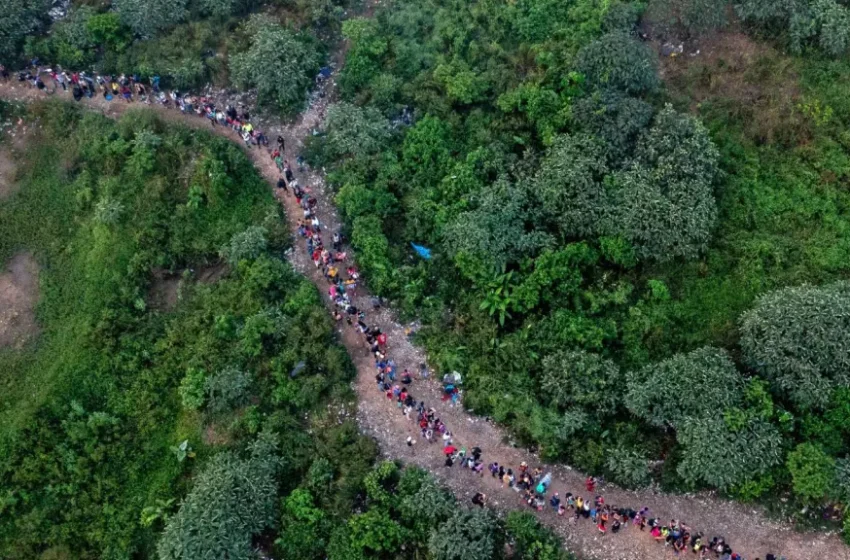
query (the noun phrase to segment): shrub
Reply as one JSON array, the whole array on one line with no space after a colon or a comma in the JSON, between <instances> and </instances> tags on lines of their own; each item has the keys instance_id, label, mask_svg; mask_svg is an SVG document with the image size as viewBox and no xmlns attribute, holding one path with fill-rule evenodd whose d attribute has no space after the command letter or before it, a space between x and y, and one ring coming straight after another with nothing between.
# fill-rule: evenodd
<instances>
[{"instance_id":1,"label":"shrub","mask_svg":"<svg viewBox=\"0 0 850 560\"><path fill-rule=\"evenodd\" d=\"M788 454L786 465L792 477L792 487L795 494L807 501L815 502L824 498L827 494L835 480L835 460L824 452L821 447L810 443L801 443L792 451Z\"/></svg>"},{"instance_id":2,"label":"shrub","mask_svg":"<svg viewBox=\"0 0 850 560\"><path fill-rule=\"evenodd\" d=\"M717 413L711 416L686 418L677 432L677 440L681 446L681 461L677 468L678 474L690 485L707 485L723 489L729 489L755 479L780 463L782 459L783 439L777 428L771 424L759 419L750 419L740 426L731 427L721 414Z\"/></svg>"},{"instance_id":3,"label":"shrub","mask_svg":"<svg viewBox=\"0 0 850 560\"><path fill-rule=\"evenodd\" d=\"M579 350L577 351L564 351L546 357L543 361L541 381L541 393L549 402L562 409L580 407L601 415L612 414L618 406L622 380L619 369L613 362L598 355Z\"/></svg>"},{"instance_id":4,"label":"shrub","mask_svg":"<svg viewBox=\"0 0 850 560\"><path fill-rule=\"evenodd\" d=\"M629 379L625 402L632 412L652 424L661 427L670 426L680 428L688 418L719 417L725 410L738 405L742 400L745 387L744 380L725 350L705 347L686 354L679 354L661 362L646 367Z\"/></svg>"},{"instance_id":5,"label":"shrub","mask_svg":"<svg viewBox=\"0 0 850 560\"><path fill-rule=\"evenodd\" d=\"M346 157L361 158L377 154L386 147L390 136L390 129L389 122L376 110L370 107L362 108L346 102L339 102L330 106L327 111L326 132L322 145L322 151L323 161L336 162Z\"/></svg>"},{"instance_id":6,"label":"shrub","mask_svg":"<svg viewBox=\"0 0 850 560\"><path fill-rule=\"evenodd\" d=\"M257 258L266 250L267 244L267 230L260 226L251 226L244 231L233 236L226 246L220 250L220 256L233 267L243 260L252 260Z\"/></svg>"},{"instance_id":7,"label":"shrub","mask_svg":"<svg viewBox=\"0 0 850 560\"><path fill-rule=\"evenodd\" d=\"M850 383L850 295L850 283L844 281L820 287L804 286L786 288L761 296L753 308L741 317L741 346L747 363L770 380L773 387L803 409L826 407L834 387Z\"/></svg>"},{"instance_id":8,"label":"shrub","mask_svg":"<svg viewBox=\"0 0 850 560\"><path fill-rule=\"evenodd\" d=\"M149 38L183 21L188 14L188 0L113 0L112 7L119 15L122 21L138 35L145 38Z\"/></svg>"},{"instance_id":9,"label":"shrub","mask_svg":"<svg viewBox=\"0 0 850 560\"><path fill-rule=\"evenodd\" d=\"M632 94L641 94L655 90L660 82L657 71L656 57L647 46L626 31L613 31L608 33L581 49L577 56L577 68L586 77L589 84L602 88L610 88Z\"/></svg>"},{"instance_id":10,"label":"shrub","mask_svg":"<svg viewBox=\"0 0 850 560\"><path fill-rule=\"evenodd\" d=\"M464 508L455 510L455 514L433 531L429 540L429 549L435 560L491 560L498 552L501 546L497 520L489 509L468 509Z\"/></svg>"},{"instance_id":11,"label":"shrub","mask_svg":"<svg viewBox=\"0 0 850 560\"><path fill-rule=\"evenodd\" d=\"M306 100L308 91L318 70L321 58L315 43L306 36L302 34L282 26L266 15L254 14L243 27L249 39L249 47L243 52L235 53L230 56L229 63L233 81L244 87L257 87L259 104L271 105L288 114L293 113L301 108Z\"/></svg>"},{"instance_id":12,"label":"shrub","mask_svg":"<svg viewBox=\"0 0 850 560\"><path fill-rule=\"evenodd\" d=\"M245 404L251 383L251 375L234 367L229 367L207 377L204 386L207 399L207 407L214 414L226 412Z\"/></svg>"},{"instance_id":13,"label":"shrub","mask_svg":"<svg viewBox=\"0 0 850 560\"><path fill-rule=\"evenodd\" d=\"M168 522L157 547L159 560L194 560L200 558L227 558L231 560L249 560L255 558L252 542L252 536L274 525L277 494L276 474L279 467L276 442L270 434L262 433L250 448L250 456L244 459L232 452L224 452L215 456L197 477L193 487L178 511Z\"/></svg>"},{"instance_id":14,"label":"shrub","mask_svg":"<svg viewBox=\"0 0 850 560\"><path fill-rule=\"evenodd\" d=\"M23 41L28 36L36 33L48 22L48 11L52 4L50 0L5 0L0 11L0 63L9 64L14 63L19 54L19 50Z\"/></svg>"}]
</instances>

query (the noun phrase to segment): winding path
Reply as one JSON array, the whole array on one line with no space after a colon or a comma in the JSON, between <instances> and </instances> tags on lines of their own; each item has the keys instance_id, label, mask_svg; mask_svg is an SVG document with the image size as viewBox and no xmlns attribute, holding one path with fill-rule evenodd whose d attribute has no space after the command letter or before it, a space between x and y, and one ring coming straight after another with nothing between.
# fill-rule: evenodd
<instances>
[{"instance_id":1,"label":"winding path","mask_svg":"<svg viewBox=\"0 0 850 560\"><path fill-rule=\"evenodd\" d=\"M720 499L710 494L670 495L647 490L625 491L610 484L598 489L608 504L630 508L650 507L650 516L666 521L680 519L708 539L719 534L748 560L763 558L770 552L794 560L850 560L850 550L835 533L799 533L788 524L768 519L759 508ZM358 421L363 432L372 436L378 441L385 456L424 467L442 479L465 504L478 491L488 493L490 506L502 512L514 509L530 510L512 489L504 488L486 472L482 478L458 466L446 468L440 444L420 441L418 427L376 388L374 363L359 333L341 323L340 338L347 348L359 372L354 386L359 398ZM509 444L510 438L500 427L441 400L441 387L436 380L416 380L412 385L411 394L434 408L453 433L456 444L482 448L484 462L496 461L507 467L516 467L524 460L533 467L541 462L536 456ZM674 558L673 551L631 526L617 534L601 535L590 521L580 520L575 524L565 517L560 519L548 508L536 515L563 538L567 548L584 558L604 560L628 560ZM266 123L262 128L271 140L282 134L286 140L286 159L293 163L306 137L322 124L328 102L334 95L335 84L332 78L325 86L324 95L313 95L311 104L294 124ZM414 373L425 359L422 351L407 340L403 327L392 310L384 308L368 313L366 323L380 327L389 337L389 355L397 362L400 371L407 367ZM300 184L309 188L318 201L318 216L326 232L336 231L341 223L334 210L331 191L327 190L320 173L297 173ZM546 467L553 472L552 490L563 495L567 492L588 497L584 487L584 475L564 465L550 465ZM165 119L226 136L244 147L244 142L231 130L221 127L212 128L206 119L154 105L150 108ZM327 296L327 282L311 261L299 238L290 256L290 261L318 287L329 307L334 305ZM245 149L256 168L272 186L280 176L266 149ZM22 101L44 98L45 94L18 82L0 83L0 98ZM99 96L80 103L111 117L117 117L130 107L139 106L118 100L108 102ZM272 189L286 211L294 236L297 222L302 214L293 197ZM359 309L371 309L371 299L361 284L354 302ZM412 448L406 445L408 435L418 441Z\"/></svg>"}]
</instances>

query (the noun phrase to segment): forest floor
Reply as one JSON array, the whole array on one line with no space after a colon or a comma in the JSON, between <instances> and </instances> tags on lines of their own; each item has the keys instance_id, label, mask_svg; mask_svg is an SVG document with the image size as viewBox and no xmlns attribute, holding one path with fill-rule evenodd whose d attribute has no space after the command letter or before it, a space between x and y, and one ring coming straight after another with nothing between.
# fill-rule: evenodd
<instances>
[{"instance_id":1,"label":"forest floor","mask_svg":"<svg viewBox=\"0 0 850 560\"><path fill-rule=\"evenodd\" d=\"M376 388L374 363L360 334L341 323L340 336L357 368L358 375L354 385L359 398L358 421L363 432L375 438L385 456L425 468L447 484L464 504L477 492L487 493L489 505L501 512L520 509L532 512L564 539L566 547L583 558L605 560L628 560L674 558L674 552L631 526L616 534L601 535L590 521L560 518L548 508L539 514L528 508L515 491L504 487L486 472L482 478L459 466L445 467L441 444L420 441L418 427ZM706 537L723 536L737 552L752 560L771 552L791 560L850 560L850 551L835 532L800 533L791 524L769 518L759 507L725 500L710 493L675 495L648 489L628 491L606 483L595 492L604 496L606 503L619 507L650 508L650 515L666 522L672 519L683 521ZM415 380L410 391L417 400L424 400L448 426L458 447L481 447L483 460L515 468L524 460L533 468L541 463L537 456L512 444L509 434L493 423L441 399L442 389L438 379ZM306 138L322 125L329 100L333 98L335 87L333 78L311 98L311 104L292 125L265 118L260 127L271 140L281 134L286 140L286 159L294 164ZM366 324L378 327L389 336L389 354L400 367L417 373L419 364L427 361L423 351L408 340L396 313L387 308L372 310L372 299L361 282L354 304L367 312ZM328 283L306 253L305 246L294 231L302 214L293 197L275 188L275 194L285 210L297 241L289 256L293 265L315 283L329 307L333 305L327 294ZM295 173L301 185L307 187L318 200L318 214L327 238L341 226L333 202L333 193L326 187L321 173L310 169ZM543 465L553 476L551 491L590 497L584 486L585 475L565 465ZM207 119L155 105L151 106L162 118L221 134L245 146L234 132L221 126L212 128ZM272 186L280 176L266 149L245 148L257 169ZM28 101L45 98L45 94L16 82L0 83L0 97L11 100ZM141 105L95 98L81 101L86 106L115 118L128 109ZM413 448L406 445L408 435L417 440Z\"/></svg>"},{"instance_id":2,"label":"forest floor","mask_svg":"<svg viewBox=\"0 0 850 560\"><path fill-rule=\"evenodd\" d=\"M0 349L7 348L19 348L38 333L38 325L36 321L34 309L39 295L38 286L39 268L33 257L27 253L19 253L11 258L0 271Z\"/></svg>"},{"instance_id":3,"label":"forest floor","mask_svg":"<svg viewBox=\"0 0 850 560\"><path fill-rule=\"evenodd\" d=\"M12 194L16 184L15 177L16 166L14 160L11 150L0 146L0 202Z\"/></svg>"}]
</instances>

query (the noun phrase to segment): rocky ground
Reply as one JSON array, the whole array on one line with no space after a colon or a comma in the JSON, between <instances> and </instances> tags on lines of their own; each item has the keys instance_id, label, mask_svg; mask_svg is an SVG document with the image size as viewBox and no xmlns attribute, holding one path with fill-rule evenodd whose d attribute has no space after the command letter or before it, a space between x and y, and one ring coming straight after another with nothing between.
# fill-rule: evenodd
<instances>
[{"instance_id":1,"label":"rocky ground","mask_svg":"<svg viewBox=\"0 0 850 560\"><path fill-rule=\"evenodd\" d=\"M758 508L723 500L711 494L669 495L651 489L628 491L605 484L599 491L608 504L633 508L650 507L650 515L666 521L673 519L682 520L708 539L716 535L724 536L735 550L750 560L763 557L769 552L786 556L788 560L829 560L850 559L850 551L835 533L799 533L788 524L768 519ZM376 439L384 455L426 468L451 487L461 501L468 503L474 492L485 492L489 497L489 505L501 512L527 507L512 489L504 488L487 473L482 478L458 466L445 468L440 444L421 442L417 427L376 388L374 363L359 333L343 324L339 334L357 366L358 374L355 386L359 399L357 418L362 430ZM481 447L486 463L496 461L507 467L517 467L523 460L533 467L541 463L535 455L511 444L509 436L499 427L441 399L441 386L436 379L415 379L411 391L414 397L435 408L453 433L456 446ZM601 535L589 521L581 520L574 524L548 510L535 514L564 538L567 547L583 557L604 560L651 559L673 557L673 551L631 527L616 534ZM282 134L286 140L286 157L293 165L305 139L322 125L328 102L333 96L335 86L333 76L321 91L312 96L309 106L296 122L287 125L268 117L258 119L261 128L271 140ZM407 339L403 325L391 309L372 310L371 297L361 283L355 306L368 310L366 322L381 328L389 337L389 355L395 359L400 371L407 367L414 373L426 359L422 351ZM320 173L307 169L296 173L300 185L308 187L319 202L318 213L328 238L341 224L333 206L333 198ZM588 496L584 486L585 475L565 465L544 465L545 469L553 473L552 491ZM292 264L315 283L330 307L327 282L307 256L303 241L299 239L289 256ZM273 186L278 178L278 172L266 149L245 148L259 171ZM0 84L0 97L25 101L43 97L43 93L16 83ZM200 128L211 128L206 119L157 106L153 106L162 117ZM108 102L99 97L81 102L108 115L117 116L131 106L121 101ZM302 214L293 197L277 190L276 195L286 211L293 229ZM212 132L224 135L244 145L232 131L217 126ZM408 435L418 441L411 449L406 444Z\"/></svg>"}]
</instances>

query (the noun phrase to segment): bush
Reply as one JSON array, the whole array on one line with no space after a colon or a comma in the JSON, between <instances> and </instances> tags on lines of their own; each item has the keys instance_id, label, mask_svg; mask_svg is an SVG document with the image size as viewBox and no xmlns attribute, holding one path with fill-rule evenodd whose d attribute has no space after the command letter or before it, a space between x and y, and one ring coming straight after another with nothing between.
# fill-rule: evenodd
<instances>
[{"instance_id":1,"label":"bush","mask_svg":"<svg viewBox=\"0 0 850 560\"><path fill-rule=\"evenodd\" d=\"M820 408L826 406L835 387L850 384L850 282L840 282L820 287L804 286L785 288L760 297L753 308L741 317L741 346L747 363L767 378L775 389L790 399L801 409Z\"/></svg>"},{"instance_id":2,"label":"bush","mask_svg":"<svg viewBox=\"0 0 850 560\"><path fill-rule=\"evenodd\" d=\"M138 35L144 38L150 38L167 29L176 25L184 20L188 14L188 0L113 0L112 7L119 15L123 23L129 27Z\"/></svg>"},{"instance_id":3,"label":"bush","mask_svg":"<svg viewBox=\"0 0 850 560\"><path fill-rule=\"evenodd\" d=\"M492 560L501 549L501 533L498 528L498 522L490 510L477 508L472 510L464 508L457 509L452 517L433 531L429 540L429 549L435 560Z\"/></svg>"},{"instance_id":4,"label":"bush","mask_svg":"<svg viewBox=\"0 0 850 560\"><path fill-rule=\"evenodd\" d=\"M608 33L581 49L577 57L577 68L586 77L589 84L602 88L610 88L632 94L640 94L654 91L660 84L656 64L656 57L647 46L626 31L614 31Z\"/></svg>"},{"instance_id":5,"label":"bush","mask_svg":"<svg viewBox=\"0 0 850 560\"><path fill-rule=\"evenodd\" d=\"M745 390L744 380L725 350L705 347L686 354L680 354L661 362L643 368L639 374L630 376L625 402L632 412L655 426L681 428L688 418L719 417L724 411L741 403Z\"/></svg>"},{"instance_id":6,"label":"bush","mask_svg":"<svg viewBox=\"0 0 850 560\"><path fill-rule=\"evenodd\" d=\"M260 104L273 106L287 114L295 113L302 107L307 98L307 94L319 69L321 57L314 41L303 34L283 27L268 16L256 13L244 25L244 31L248 37L249 45L246 51L232 54L228 60L233 80L243 87L256 87Z\"/></svg>"},{"instance_id":7,"label":"bush","mask_svg":"<svg viewBox=\"0 0 850 560\"><path fill-rule=\"evenodd\" d=\"M552 404L562 409L579 407L603 416L614 413L619 403L622 379L619 368L613 362L598 355L580 351L564 351L544 358L540 384L542 396Z\"/></svg>"},{"instance_id":8,"label":"bush","mask_svg":"<svg viewBox=\"0 0 850 560\"><path fill-rule=\"evenodd\" d=\"M827 495L835 480L835 460L824 452L819 446L808 443L802 443L788 454L786 465L792 477L792 487L796 495L809 502L816 502L821 500Z\"/></svg>"},{"instance_id":9,"label":"bush","mask_svg":"<svg viewBox=\"0 0 850 560\"><path fill-rule=\"evenodd\" d=\"M387 146L390 135L390 126L388 121L376 110L370 107L362 108L346 102L339 102L330 106L327 111L326 132L322 144L322 161L337 162L342 159L352 157L357 159L375 155L381 151Z\"/></svg>"},{"instance_id":10,"label":"bush","mask_svg":"<svg viewBox=\"0 0 850 560\"><path fill-rule=\"evenodd\" d=\"M679 257L693 258L707 247L717 218L717 210L713 190L713 182L717 176L719 155L703 125L690 116L678 114L669 105L657 114L652 127L641 138L637 146L635 162L630 169L614 174L611 179L614 190L609 226L610 234L622 236L631 242L638 256L645 259L664 261Z\"/></svg>"},{"instance_id":11,"label":"bush","mask_svg":"<svg viewBox=\"0 0 850 560\"><path fill-rule=\"evenodd\" d=\"M11 65L16 62L22 42L28 36L36 33L48 22L48 11L51 6L51 0L5 0L0 11L0 63Z\"/></svg>"},{"instance_id":12,"label":"bush","mask_svg":"<svg viewBox=\"0 0 850 560\"><path fill-rule=\"evenodd\" d=\"M261 226L252 226L242 232L234 235L226 246L220 250L220 256L232 266L236 266L240 262L244 260L252 260L257 258L266 250L267 244L267 230Z\"/></svg>"},{"instance_id":13,"label":"bush","mask_svg":"<svg viewBox=\"0 0 850 560\"><path fill-rule=\"evenodd\" d=\"M677 433L677 440L682 447L681 460L676 471L690 485L706 485L722 489L730 489L756 479L782 462L783 439L777 428L764 420L752 418L740 426L732 426L719 412L711 416L686 418Z\"/></svg>"},{"instance_id":14,"label":"bush","mask_svg":"<svg viewBox=\"0 0 850 560\"><path fill-rule=\"evenodd\" d=\"M207 377L204 384L204 389L206 396L208 409L215 414L227 412L246 403L252 381L251 375L234 367L229 367Z\"/></svg>"},{"instance_id":15,"label":"bush","mask_svg":"<svg viewBox=\"0 0 850 560\"><path fill-rule=\"evenodd\" d=\"M272 526L275 519L277 488L276 475L278 467L277 445L270 434L262 434L250 447L250 456L244 459L232 452L224 452L215 456L198 476L192 489L177 513L168 521L157 548L159 560L195 560L199 558L227 558L231 560L250 560L255 558L251 537Z\"/></svg>"}]
</instances>

